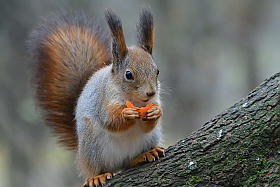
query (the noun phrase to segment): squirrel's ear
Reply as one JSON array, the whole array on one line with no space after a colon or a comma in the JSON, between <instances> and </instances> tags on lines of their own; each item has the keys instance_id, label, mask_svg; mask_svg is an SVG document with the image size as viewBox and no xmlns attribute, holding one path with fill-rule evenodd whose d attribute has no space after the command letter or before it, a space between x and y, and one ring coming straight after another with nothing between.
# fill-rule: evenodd
<instances>
[{"instance_id":1,"label":"squirrel's ear","mask_svg":"<svg viewBox=\"0 0 280 187\"><path fill-rule=\"evenodd\" d=\"M120 19L117 15L116 13L109 9L105 11L105 16L108 24L110 28L113 39L112 46L112 52L114 60L114 63L118 63L119 61L125 57L128 51L125 41L122 28L122 24Z\"/></svg>"},{"instance_id":2,"label":"squirrel's ear","mask_svg":"<svg viewBox=\"0 0 280 187\"><path fill-rule=\"evenodd\" d=\"M137 45L142 48L146 51L152 54L153 45L154 41L154 32L153 15L151 9L148 7L143 7L140 13L140 21L138 26L137 24Z\"/></svg>"}]
</instances>

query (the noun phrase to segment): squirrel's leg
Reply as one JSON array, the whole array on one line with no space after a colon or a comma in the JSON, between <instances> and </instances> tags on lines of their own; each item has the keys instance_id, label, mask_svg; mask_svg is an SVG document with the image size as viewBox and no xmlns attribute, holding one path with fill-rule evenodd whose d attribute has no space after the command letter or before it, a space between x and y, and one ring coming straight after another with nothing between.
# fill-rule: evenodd
<instances>
[{"instance_id":1,"label":"squirrel's leg","mask_svg":"<svg viewBox=\"0 0 280 187\"><path fill-rule=\"evenodd\" d=\"M111 107L108 109L109 117L108 122L109 120L109 122L106 127L108 129L111 131L115 131L115 132L119 131L123 131L127 129L131 126L135 124L135 120L140 118L139 113L137 109L127 108L124 107L126 106L120 106L116 107ZM86 178L86 180L83 187L87 187L98 186L106 184L106 180L112 178L112 173L103 173L105 174L101 174L94 177L90 177Z\"/></svg>"},{"instance_id":2,"label":"squirrel's leg","mask_svg":"<svg viewBox=\"0 0 280 187\"><path fill-rule=\"evenodd\" d=\"M159 146L152 146L150 151L143 153L142 154L138 156L133 160L132 161L130 165L131 167L136 165L140 163L147 162L154 162L157 158L158 160L160 156L161 157L165 155L164 150L165 149Z\"/></svg>"},{"instance_id":3,"label":"squirrel's leg","mask_svg":"<svg viewBox=\"0 0 280 187\"><path fill-rule=\"evenodd\" d=\"M106 184L106 180L109 179L113 178L112 177L112 173L103 173L105 174L101 174L94 177L90 177L86 178L86 180L83 186L83 187L87 187L98 186Z\"/></svg>"},{"instance_id":4,"label":"squirrel's leg","mask_svg":"<svg viewBox=\"0 0 280 187\"><path fill-rule=\"evenodd\" d=\"M158 120L162 115L162 110L158 105L154 104L153 108L147 111L147 115L142 118L143 122L144 122L142 126L143 130L147 133L151 131L156 125ZM152 146L150 150L150 151L143 153L135 158L131 163L130 166L134 166L140 163L145 162L152 162L159 158L160 156L164 156L164 148L163 148L159 146Z\"/></svg>"}]
</instances>

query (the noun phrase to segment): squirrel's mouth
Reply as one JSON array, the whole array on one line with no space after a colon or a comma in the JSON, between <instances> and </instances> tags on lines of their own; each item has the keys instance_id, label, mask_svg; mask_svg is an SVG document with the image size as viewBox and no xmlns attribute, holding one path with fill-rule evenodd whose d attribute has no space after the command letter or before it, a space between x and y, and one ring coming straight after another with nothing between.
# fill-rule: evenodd
<instances>
[{"instance_id":1,"label":"squirrel's mouth","mask_svg":"<svg viewBox=\"0 0 280 187\"><path fill-rule=\"evenodd\" d=\"M147 101L148 103L149 99L145 100L141 100L141 101L146 103Z\"/></svg>"}]
</instances>

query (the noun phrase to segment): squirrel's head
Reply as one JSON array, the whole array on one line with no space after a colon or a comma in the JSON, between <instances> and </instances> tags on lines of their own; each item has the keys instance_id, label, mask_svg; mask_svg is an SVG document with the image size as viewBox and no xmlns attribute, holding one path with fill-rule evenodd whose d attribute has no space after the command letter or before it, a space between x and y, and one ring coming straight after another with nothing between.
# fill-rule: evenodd
<instances>
[{"instance_id":1,"label":"squirrel's head","mask_svg":"<svg viewBox=\"0 0 280 187\"><path fill-rule=\"evenodd\" d=\"M152 13L150 9L146 7L147 8L143 8L140 14L140 21L137 27L137 45L132 47L127 47L124 39L121 21L120 19L113 11L109 10L106 13L106 18L112 34L112 54L113 58L112 73L114 80L119 85L121 90L126 94L125 98L130 101L137 106L144 106L152 99L156 96L158 96L158 92L159 84L157 79L159 71L156 64L154 62L152 56L152 52L154 40L154 32L153 17Z\"/></svg>"}]
</instances>

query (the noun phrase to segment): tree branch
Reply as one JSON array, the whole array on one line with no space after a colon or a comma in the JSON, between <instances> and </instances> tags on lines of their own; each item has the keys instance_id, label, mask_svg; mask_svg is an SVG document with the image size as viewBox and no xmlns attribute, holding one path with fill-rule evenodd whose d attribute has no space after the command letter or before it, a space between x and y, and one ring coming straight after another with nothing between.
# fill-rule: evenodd
<instances>
[{"instance_id":1,"label":"tree branch","mask_svg":"<svg viewBox=\"0 0 280 187\"><path fill-rule=\"evenodd\" d=\"M279 92L280 74L279 72L266 80L244 98L208 122L200 129L191 134L166 150L166 156L153 163L149 163L131 168L116 175L112 180L108 181L108 186L257 186L280 185L280 117Z\"/></svg>"}]
</instances>

